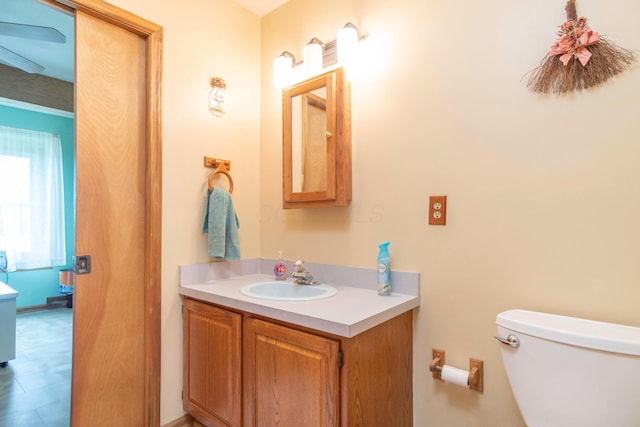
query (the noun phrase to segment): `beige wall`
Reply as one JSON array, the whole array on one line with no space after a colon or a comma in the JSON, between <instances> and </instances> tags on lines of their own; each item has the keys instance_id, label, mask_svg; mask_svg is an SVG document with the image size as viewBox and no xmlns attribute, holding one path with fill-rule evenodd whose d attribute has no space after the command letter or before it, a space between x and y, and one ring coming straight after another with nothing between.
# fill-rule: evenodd
<instances>
[{"instance_id":1,"label":"beige wall","mask_svg":"<svg viewBox=\"0 0 640 427\"><path fill-rule=\"evenodd\" d=\"M526 90L522 77L538 63L564 17L563 3L498 1L465 3L463 13L458 3L412 0L294 0L261 20L229 0L156 1L110 0L117 5L164 26L163 126L164 152L163 190L162 423L182 416L180 397L182 374L180 301L177 293L178 265L207 262L205 239L199 231L207 171L201 166L204 155L231 159L235 186L234 199L240 220L243 257L274 257L281 248L286 258L303 258L314 262L373 267L379 241L391 240L392 269L421 272L422 307L415 313L415 426L516 426L522 424L503 371L498 345L493 339L495 314L515 306L640 326L637 303L640 298L638 258L640 234L640 120L639 74L637 67L595 91L561 97L539 97ZM349 209L281 210L281 94L271 86L272 58L286 48L300 57L303 45L313 36L329 41L346 21L352 21L368 35L369 67L352 82L354 197ZM640 31L634 20L640 13L640 3L624 0L622 4L579 2L578 12L589 17L594 28L626 48L637 49ZM485 393L434 383L427 370L433 347L446 349L448 363L465 368L470 356L485 360ZM228 116L218 120L205 108L209 77L222 76L228 83ZM427 199L430 194L448 194L448 226L427 226Z\"/></svg>"},{"instance_id":2,"label":"beige wall","mask_svg":"<svg viewBox=\"0 0 640 427\"><path fill-rule=\"evenodd\" d=\"M523 426L504 373L498 343L493 340L495 315L509 308L527 308L640 326L640 244L640 96L640 71L637 66L598 90L565 96L540 97L527 90L523 76L538 64L565 18L563 2L465 2L402 0L294 0L262 19L261 193L261 256L274 257L280 248L286 257L373 268L379 241L391 240L392 268L420 272L422 304L414 318L414 409L416 426ZM300 59L303 45L314 35L327 42L349 20L370 36L367 41L375 56L368 71L352 81L354 198L349 208L281 211L280 93L271 86L271 60L283 50L290 50ZM578 2L578 13L588 17L593 27L623 47L639 49L640 29L633 20L640 12L640 3L626 0L614 3ZM448 363L466 369L469 356L485 360L485 390L483 394L433 381L428 371L432 348L445 349ZM448 226L427 226L427 201L429 195L448 194Z\"/></svg>"}]
</instances>

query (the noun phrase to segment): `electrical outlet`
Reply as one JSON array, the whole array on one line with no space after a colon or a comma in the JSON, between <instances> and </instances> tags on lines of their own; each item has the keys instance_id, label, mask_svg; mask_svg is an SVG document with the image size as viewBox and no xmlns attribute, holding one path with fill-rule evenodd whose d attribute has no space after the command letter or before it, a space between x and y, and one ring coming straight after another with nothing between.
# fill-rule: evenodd
<instances>
[{"instance_id":1,"label":"electrical outlet","mask_svg":"<svg viewBox=\"0 0 640 427\"><path fill-rule=\"evenodd\" d=\"M447 196L429 196L429 225L446 225L446 202Z\"/></svg>"}]
</instances>

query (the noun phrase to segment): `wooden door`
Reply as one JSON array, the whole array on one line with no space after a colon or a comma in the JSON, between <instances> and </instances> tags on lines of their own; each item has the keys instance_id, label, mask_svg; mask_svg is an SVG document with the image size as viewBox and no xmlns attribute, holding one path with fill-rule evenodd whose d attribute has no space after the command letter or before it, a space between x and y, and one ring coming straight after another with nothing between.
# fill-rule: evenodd
<instances>
[{"instance_id":1,"label":"wooden door","mask_svg":"<svg viewBox=\"0 0 640 427\"><path fill-rule=\"evenodd\" d=\"M64 1L75 9L76 41L76 256L91 255L91 273L76 276L74 312L71 423L73 427L94 426L159 426L160 338L160 279L161 181L159 104L161 28L100 0Z\"/></svg>"},{"instance_id":2,"label":"wooden door","mask_svg":"<svg viewBox=\"0 0 640 427\"><path fill-rule=\"evenodd\" d=\"M213 427L239 427L241 418L241 384L242 372L241 349L242 315L207 304L189 299L183 299L184 357L183 395L184 409L205 425Z\"/></svg>"},{"instance_id":3,"label":"wooden door","mask_svg":"<svg viewBox=\"0 0 640 427\"><path fill-rule=\"evenodd\" d=\"M254 427L337 427L339 422L339 369L338 362L339 342L253 318L246 318L244 334L244 374L245 418L242 425Z\"/></svg>"}]
</instances>

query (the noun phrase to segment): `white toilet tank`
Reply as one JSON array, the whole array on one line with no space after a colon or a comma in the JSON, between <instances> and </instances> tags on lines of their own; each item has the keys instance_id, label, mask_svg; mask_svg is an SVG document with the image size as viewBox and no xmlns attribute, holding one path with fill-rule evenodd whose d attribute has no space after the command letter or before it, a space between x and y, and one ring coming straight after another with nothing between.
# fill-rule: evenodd
<instances>
[{"instance_id":1,"label":"white toilet tank","mask_svg":"<svg viewBox=\"0 0 640 427\"><path fill-rule=\"evenodd\" d=\"M640 328L523 310L510 310L499 314L496 319L498 334L496 338L504 342L501 346L504 365L513 393L525 422L530 427L640 427Z\"/></svg>"}]
</instances>

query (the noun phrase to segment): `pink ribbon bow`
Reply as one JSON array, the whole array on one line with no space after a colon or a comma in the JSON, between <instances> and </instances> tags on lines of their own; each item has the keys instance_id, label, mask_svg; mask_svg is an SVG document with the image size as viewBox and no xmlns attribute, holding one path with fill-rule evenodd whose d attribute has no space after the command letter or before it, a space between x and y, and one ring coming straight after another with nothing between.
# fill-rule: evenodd
<instances>
[{"instance_id":1,"label":"pink ribbon bow","mask_svg":"<svg viewBox=\"0 0 640 427\"><path fill-rule=\"evenodd\" d=\"M581 18L577 21L569 21L564 23L561 27L560 37L550 49L550 56L562 55L559 58L565 67L574 55L584 67L590 59L592 55L586 46L594 45L600 41L598 33L593 31L586 24L586 18Z\"/></svg>"}]
</instances>

